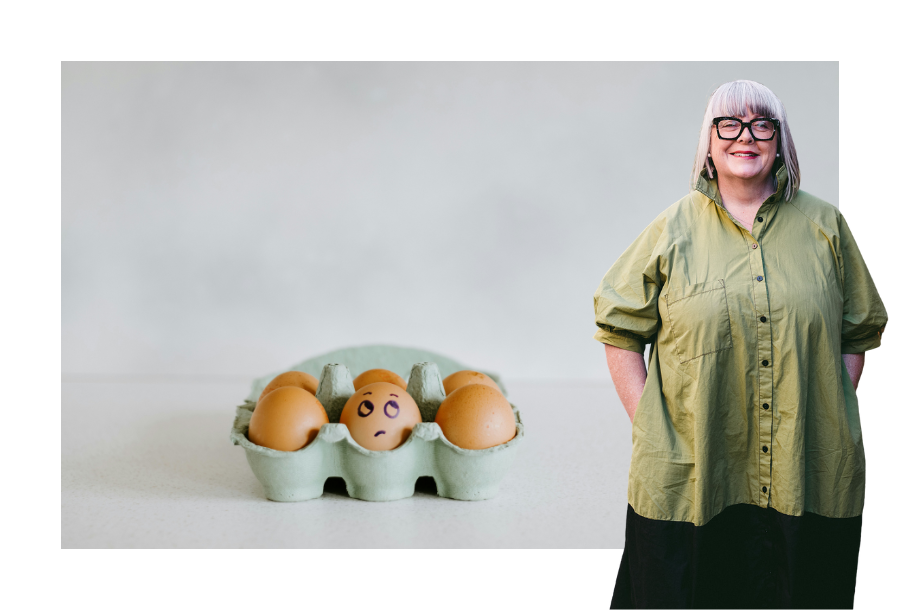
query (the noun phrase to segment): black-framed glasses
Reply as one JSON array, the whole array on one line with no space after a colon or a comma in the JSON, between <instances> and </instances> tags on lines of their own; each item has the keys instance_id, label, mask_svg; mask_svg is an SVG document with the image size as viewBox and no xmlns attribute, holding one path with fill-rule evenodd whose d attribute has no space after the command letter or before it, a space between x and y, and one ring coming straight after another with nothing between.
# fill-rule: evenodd
<instances>
[{"instance_id":1,"label":"black-framed glasses","mask_svg":"<svg viewBox=\"0 0 900 610\"><path fill-rule=\"evenodd\" d=\"M726 140L737 140L743 132L745 128L749 129L751 134L754 139L762 141L767 141L773 139L780 126L780 121L776 119L767 117L756 118L749 122L744 122L740 119L735 117L717 117L713 119L713 123L716 127L719 139Z\"/></svg>"}]
</instances>

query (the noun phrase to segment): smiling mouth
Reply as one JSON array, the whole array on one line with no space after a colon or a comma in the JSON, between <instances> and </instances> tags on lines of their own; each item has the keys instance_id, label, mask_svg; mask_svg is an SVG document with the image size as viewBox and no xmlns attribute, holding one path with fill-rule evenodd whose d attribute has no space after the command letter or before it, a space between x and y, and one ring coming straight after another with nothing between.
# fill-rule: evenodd
<instances>
[{"instance_id":1,"label":"smiling mouth","mask_svg":"<svg viewBox=\"0 0 900 610\"><path fill-rule=\"evenodd\" d=\"M732 156L740 158L755 158L759 156L759 155L755 153L745 152L736 152L734 153L730 153Z\"/></svg>"},{"instance_id":2,"label":"smiling mouth","mask_svg":"<svg viewBox=\"0 0 900 610\"><path fill-rule=\"evenodd\" d=\"M386 432L382 430L381 430L377 432L376 432L374 436L376 437L382 434L385 434Z\"/></svg>"}]
</instances>

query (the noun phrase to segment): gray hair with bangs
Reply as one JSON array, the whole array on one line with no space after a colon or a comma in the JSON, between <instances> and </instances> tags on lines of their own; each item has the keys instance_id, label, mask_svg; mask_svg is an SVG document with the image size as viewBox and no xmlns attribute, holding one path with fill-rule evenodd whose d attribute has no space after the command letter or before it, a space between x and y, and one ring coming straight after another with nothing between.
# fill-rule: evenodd
<instances>
[{"instance_id":1,"label":"gray hair with bangs","mask_svg":"<svg viewBox=\"0 0 900 610\"><path fill-rule=\"evenodd\" d=\"M692 172L690 188L694 190L702 169L706 168L708 176L714 177L714 169L708 157L713 128L712 120L716 117L723 116L742 117L748 110L752 113L777 119L780 123L778 138L778 149L787 171L787 183L785 191L785 200L790 201L799 189L800 173L796 151L790 131L784 106L775 94L767 87L757 82L748 80L739 80L726 83L717 88L710 98L705 111L700 132L699 143Z\"/></svg>"}]
</instances>

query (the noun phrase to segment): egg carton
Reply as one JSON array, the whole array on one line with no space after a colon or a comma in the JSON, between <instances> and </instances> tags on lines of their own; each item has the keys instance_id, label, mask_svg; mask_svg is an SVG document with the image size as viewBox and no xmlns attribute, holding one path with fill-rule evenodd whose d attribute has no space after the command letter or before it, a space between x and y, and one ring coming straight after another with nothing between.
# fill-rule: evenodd
<instances>
[{"instance_id":1,"label":"egg carton","mask_svg":"<svg viewBox=\"0 0 900 610\"><path fill-rule=\"evenodd\" d=\"M524 429L518 409L512 405L516 423L516 436L505 444L481 450L462 449L449 442L434 419L438 409L445 397L440 369L433 361L412 365L407 390L419 407L423 422L416 424L410 437L399 447L388 451L374 451L361 447L350 435L346 425L339 422L343 407L355 391L349 369L344 364L326 364L322 370L316 396L325 409L330 423L323 425L315 439L307 446L295 452L284 452L256 445L247 438L249 421L257 402L249 399L238 408L231 433L232 443L243 446L250 467L262 485L267 499L292 503L321 497L327 477L340 477L345 481L348 494L353 498L370 501L387 501L403 499L413 495L417 478L424 476L433 477L439 496L460 500L482 500L497 496L501 481L511 466L524 436ZM255 387L252 393L258 397L260 389Z\"/></svg>"}]
</instances>

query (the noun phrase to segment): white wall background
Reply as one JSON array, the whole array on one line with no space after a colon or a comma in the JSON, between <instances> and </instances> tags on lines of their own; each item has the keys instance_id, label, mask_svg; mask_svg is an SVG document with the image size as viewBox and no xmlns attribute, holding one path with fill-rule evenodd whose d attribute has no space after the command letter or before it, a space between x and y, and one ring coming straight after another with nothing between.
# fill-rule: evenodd
<instances>
[{"instance_id":1,"label":"white wall background","mask_svg":"<svg viewBox=\"0 0 900 610\"><path fill-rule=\"evenodd\" d=\"M776 91L786 106L799 153L803 189L838 205L838 63L718 63L64 63L62 71L62 378L101 375L263 375L325 351L356 344L385 343L422 347L511 378L598 378L606 375L602 346L593 340L592 293L615 258L660 211L685 194L705 102L718 84L739 78L758 80Z\"/></svg>"}]
</instances>

